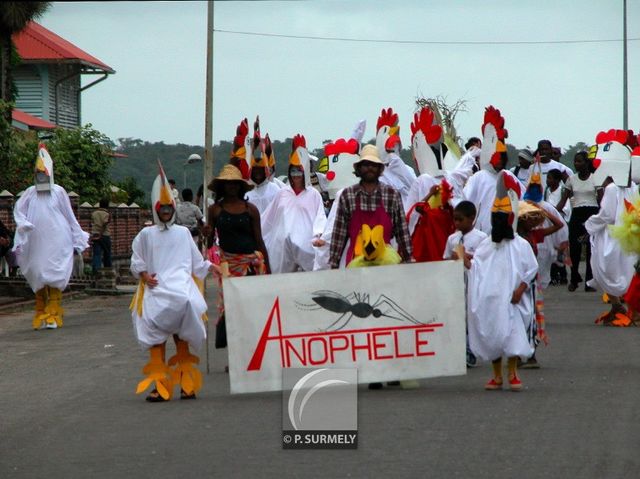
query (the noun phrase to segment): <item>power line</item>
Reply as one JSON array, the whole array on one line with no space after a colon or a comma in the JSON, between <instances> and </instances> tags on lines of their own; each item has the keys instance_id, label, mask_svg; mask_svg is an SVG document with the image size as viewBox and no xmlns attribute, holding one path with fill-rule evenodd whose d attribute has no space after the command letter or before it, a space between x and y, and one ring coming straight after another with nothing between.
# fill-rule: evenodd
<instances>
[{"instance_id":1,"label":"power line","mask_svg":"<svg viewBox=\"0 0 640 479\"><path fill-rule=\"evenodd\" d=\"M526 41L431 41L409 40L374 39L339 37L330 37L278 34L272 33L239 31L219 29L214 29L214 32L239 35L269 37L293 39L302 39L328 41L372 43L409 44L438 45L525 45L548 44L576 44L603 43L622 42L622 39L594 39L572 40ZM627 41L638 41L640 38L628 38Z\"/></svg>"}]
</instances>

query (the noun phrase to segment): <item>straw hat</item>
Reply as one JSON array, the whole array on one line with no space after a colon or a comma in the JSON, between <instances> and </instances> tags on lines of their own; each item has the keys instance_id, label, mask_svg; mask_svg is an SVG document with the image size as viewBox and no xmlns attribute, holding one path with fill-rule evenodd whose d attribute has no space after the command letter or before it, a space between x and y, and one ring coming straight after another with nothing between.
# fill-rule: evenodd
<instances>
[{"instance_id":1,"label":"straw hat","mask_svg":"<svg viewBox=\"0 0 640 479\"><path fill-rule=\"evenodd\" d=\"M545 219L545 215L543 210L537 206L527 201L519 201L518 208L518 216L519 220L530 220L534 222L536 226L543 223Z\"/></svg>"},{"instance_id":2,"label":"straw hat","mask_svg":"<svg viewBox=\"0 0 640 479\"><path fill-rule=\"evenodd\" d=\"M237 181L242 183L246 191L252 190L254 186L242 177L242 172L235 166L230 164L226 164L222 169L219 175L212 180L208 187L209 189L213 190L217 189L218 185L223 181Z\"/></svg>"},{"instance_id":3,"label":"straw hat","mask_svg":"<svg viewBox=\"0 0 640 479\"><path fill-rule=\"evenodd\" d=\"M354 162L354 166L355 165L363 161L367 161L378 164L383 165L385 164L380 160L377 148L375 145L367 144L366 143L360 152L360 157L357 162Z\"/></svg>"}]
</instances>

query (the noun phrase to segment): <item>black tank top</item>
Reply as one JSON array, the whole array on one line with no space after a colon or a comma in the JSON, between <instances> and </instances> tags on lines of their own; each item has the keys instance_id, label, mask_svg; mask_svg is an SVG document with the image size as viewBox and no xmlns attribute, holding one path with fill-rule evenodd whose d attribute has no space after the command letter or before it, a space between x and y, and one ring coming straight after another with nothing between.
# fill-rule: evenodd
<instances>
[{"instance_id":1,"label":"black tank top","mask_svg":"<svg viewBox=\"0 0 640 479\"><path fill-rule=\"evenodd\" d=\"M218 234L220 248L225 252L237 254L247 254L252 253L257 250L257 247L252 226L252 221L248 211L237 214L228 213L223 207L216 223L216 227Z\"/></svg>"}]
</instances>

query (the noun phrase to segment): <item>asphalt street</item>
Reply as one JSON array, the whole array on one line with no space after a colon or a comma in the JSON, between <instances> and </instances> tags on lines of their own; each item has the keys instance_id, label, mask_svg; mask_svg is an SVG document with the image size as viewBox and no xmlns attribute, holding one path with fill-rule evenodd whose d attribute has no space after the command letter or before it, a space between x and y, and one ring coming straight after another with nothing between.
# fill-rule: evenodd
<instances>
[{"instance_id":1,"label":"asphalt street","mask_svg":"<svg viewBox=\"0 0 640 479\"><path fill-rule=\"evenodd\" d=\"M540 370L522 370L523 392L485 391L482 387L491 374L488 364L469 370L466 376L422 380L419 389L386 388L375 392L361 385L358 392L359 447L356 451L283 450L281 443L281 393L230 395L224 350L210 348L211 369L197 400L150 404L134 393L147 357L134 340L128 307L130 296L77 297L66 302L65 326L59 330L31 331L31 311L0 312L0 478L34 478L305 477L556 478L640 478L640 328L607 328L594 325L594 318L605 309L597 293L568 292L565 286L554 286L546 294L546 310L550 345L539 349Z\"/></svg>"}]
</instances>

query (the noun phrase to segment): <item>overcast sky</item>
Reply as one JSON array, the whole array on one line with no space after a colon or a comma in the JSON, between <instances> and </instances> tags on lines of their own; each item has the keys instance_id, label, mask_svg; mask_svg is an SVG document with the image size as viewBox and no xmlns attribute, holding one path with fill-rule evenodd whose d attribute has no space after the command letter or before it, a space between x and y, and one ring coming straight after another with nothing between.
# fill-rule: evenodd
<instances>
[{"instance_id":1,"label":"overcast sky","mask_svg":"<svg viewBox=\"0 0 640 479\"><path fill-rule=\"evenodd\" d=\"M358 119L367 119L366 139L374 137L376 120L381 108L392 107L399 113L403 144L408 145L415 97L443 95L451 101L467 99L468 111L458 115L458 130L461 137L479 136L484 108L491 103L502 110L511 143L520 148L547 137L562 148L579 141L592 142L598 130L622 127L622 42L542 44L450 44L357 42L280 38L216 32L214 38L214 143L232 139L240 119L260 114L262 131L279 140L303 132L310 148L320 147L323 140L348 136ZM115 140L120 137L132 137L150 141L203 145L206 44L206 2L100 2L54 3L39 23L111 66L117 73L82 94L82 119ZM317 1L215 1L215 29L222 30L319 37L341 37L421 42L511 42L622 39L622 0L450 1L315 0ZM629 41L629 127L640 130L640 41ZM640 0L628 0L628 38L640 38ZM96 79L88 75L85 84Z\"/></svg>"}]
</instances>

